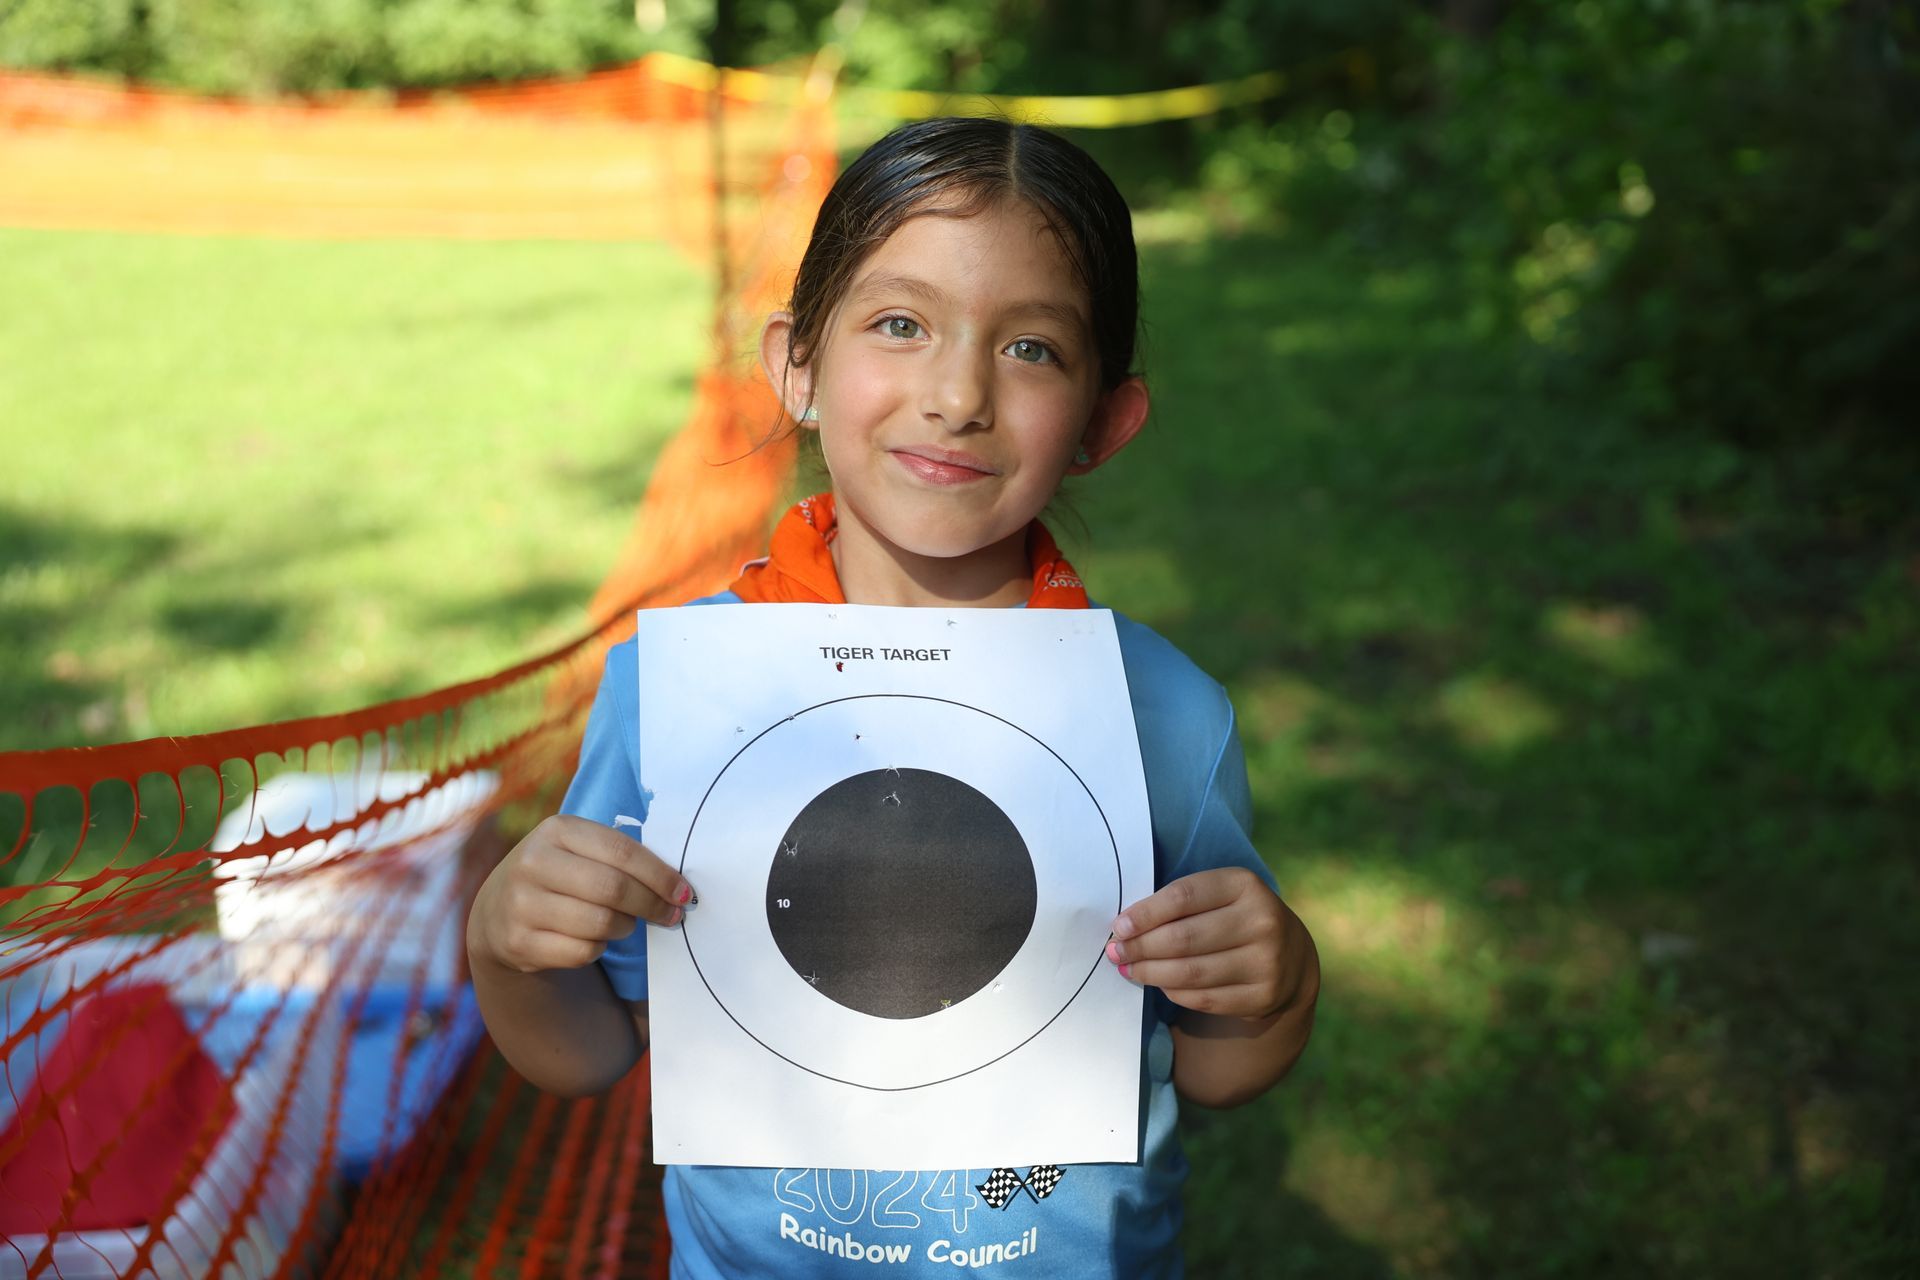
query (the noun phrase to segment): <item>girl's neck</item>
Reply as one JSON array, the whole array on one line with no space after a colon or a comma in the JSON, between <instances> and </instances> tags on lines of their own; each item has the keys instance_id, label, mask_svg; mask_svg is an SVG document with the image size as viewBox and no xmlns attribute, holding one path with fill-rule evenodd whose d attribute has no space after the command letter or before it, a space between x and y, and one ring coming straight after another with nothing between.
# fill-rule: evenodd
<instances>
[{"instance_id":1,"label":"girl's neck","mask_svg":"<svg viewBox=\"0 0 1920 1280\"><path fill-rule=\"evenodd\" d=\"M1024 529L993 545L959 557L926 557L897 546L865 527L844 507L838 517L838 532L830 548L843 595L851 603L927 607L1012 607L1028 600L1033 581Z\"/></svg>"}]
</instances>

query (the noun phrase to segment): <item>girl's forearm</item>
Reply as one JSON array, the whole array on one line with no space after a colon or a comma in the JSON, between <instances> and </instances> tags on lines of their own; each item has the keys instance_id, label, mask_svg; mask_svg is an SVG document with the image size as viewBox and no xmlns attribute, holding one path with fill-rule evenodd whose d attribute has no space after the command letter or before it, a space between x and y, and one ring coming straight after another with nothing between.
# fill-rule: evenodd
<instances>
[{"instance_id":1,"label":"girl's forearm","mask_svg":"<svg viewBox=\"0 0 1920 1280\"><path fill-rule=\"evenodd\" d=\"M1190 1013L1172 1026L1175 1049L1173 1082L1181 1098L1212 1108L1231 1108L1253 1100L1286 1075L1304 1050L1311 1031L1313 1011L1311 1006L1278 1014L1261 1025L1243 1019Z\"/></svg>"},{"instance_id":2,"label":"girl's forearm","mask_svg":"<svg viewBox=\"0 0 1920 1280\"><path fill-rule=\"evenodd\" d=\"M1320 983L1318 956L1310 936L1302 926L1295 935L1299 951L1292 971L1301 975L1292 997L1275 1013L1263 1019L1245 1019L1184 1010L1171 1028L1175 1049L1173 1080L1178 1093L1188 1101L1215 1108L1235 1107L1255 1099L1285 1076L1299 1058L1310 1038Z\"/></svg>"},{"instance_id":3,"label":"girl's forearm","mask_svg":"<svg viewBox=\"0 0 1920 1280\"><path fill-rule=\"evenodd\" d=\"M638 1061L644 1049L645 1016L616 995L598 964L524 974L470 952L469 957L478 1002L490 1035L506 1060L533 1084L546 1091L571 1098L604 1092L626 1075Z\"/></svg>"}]
</instances>

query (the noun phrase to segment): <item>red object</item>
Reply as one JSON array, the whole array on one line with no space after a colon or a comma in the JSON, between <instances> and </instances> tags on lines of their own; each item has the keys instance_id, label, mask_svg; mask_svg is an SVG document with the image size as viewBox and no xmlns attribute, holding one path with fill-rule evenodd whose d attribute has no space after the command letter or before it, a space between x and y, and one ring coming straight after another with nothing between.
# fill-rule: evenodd
<instances>
[{"instance_id":1,"label":"red object","mask_svg":"<svg viewBox=\"0 0 1920 1280\"><path fill-rule=\"evenodd\" d=\"M0 1136L0 1236L147 1226L168 1204L168 1191L187 1160L201 1160L231 1119L234 1107L228 1082L200 1046L162 985L122 987L78 1002L57 1045L41 1059L37 1078Z\"/></svg>"}]
</instances>

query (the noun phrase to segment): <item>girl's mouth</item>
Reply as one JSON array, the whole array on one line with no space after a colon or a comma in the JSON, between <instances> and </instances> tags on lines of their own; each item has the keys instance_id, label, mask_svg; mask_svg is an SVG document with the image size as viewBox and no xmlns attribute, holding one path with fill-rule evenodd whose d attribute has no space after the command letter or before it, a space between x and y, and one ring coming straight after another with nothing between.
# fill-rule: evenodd
<instances>
[{"instance_id":1,"label":"girl's mouth","mask_svg":"<svg viewBox=\"0 0 1920 1280\"><path fill-rule=\"evenodd\" d=\"M891 450L889 454L911 474L928 483L939 485L958 485L985 479L998 473L990 464L971 455L927 447L917 446Z\"/></svg>"}]
</instances>

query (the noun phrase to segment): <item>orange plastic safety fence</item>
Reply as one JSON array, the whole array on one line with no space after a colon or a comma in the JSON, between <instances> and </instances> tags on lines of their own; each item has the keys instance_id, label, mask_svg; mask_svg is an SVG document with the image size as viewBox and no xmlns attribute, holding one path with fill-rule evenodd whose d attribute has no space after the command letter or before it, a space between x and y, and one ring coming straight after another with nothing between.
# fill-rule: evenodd
<instances>
[{"instance_id":1,"label":"orange plastic safety fence","mask_svg":"<svg viewBox=\"0 0 1920 1280\"><path fill-rule=\"evenodd\" d=\"M419 236L468 238L665 239L701 254L711 245L713 182L706 122L713 93L693 86L683 61L654 55L580 79L398 95L337 95L317 101L254 103L27 74L0 74L0 226L333 237ZM720 99L735 134L764 148L785 136L784 112L724 90Z\"/></svg>"},{"instance_id":2,"label":"orange plastic safety fence","mask_svg":"<svg viewBox=\"0 0 1920 1280\"><path fill-rule=\"evenodd\" d=\"M0 756L0 1280L17 1275L636 1276L665 1265L656 1171L648 1156L645 1071L601 1098L563 1103L528 1087L485 1042L463 966L465 905L505 845L495 830L552 810L569 775L606 648L631 630L633 611L715 590L760 549L792 466L775 397L739 359L749 320L779 302L834 164L829 104L817 94L773 107L724 103L731 164L716 173L709 135L699 136L707 227L700 236L731 284L687 424L661 455L617 566L591 605L592 628L575 641L486 678L355 711L191 737ZM683 145L673 133L634 133L634 111L694 136L693 106L627 70L575 87L472 93L456 109L439 101L263 108L68 85L58 127L70 141L89 110L97 141L128 120L152 137L172 130L333 128L335 116L372 131L430 119L443 147L454 137L446 118L508 117L520 129L533 111L599 112L609 155ZM37 82L29 111L17 77L0 79L0 153L47 124L48 81ZM15 220L5 205L20 184L0 185L0 222Z\"/></svg>"}]
</instances>

